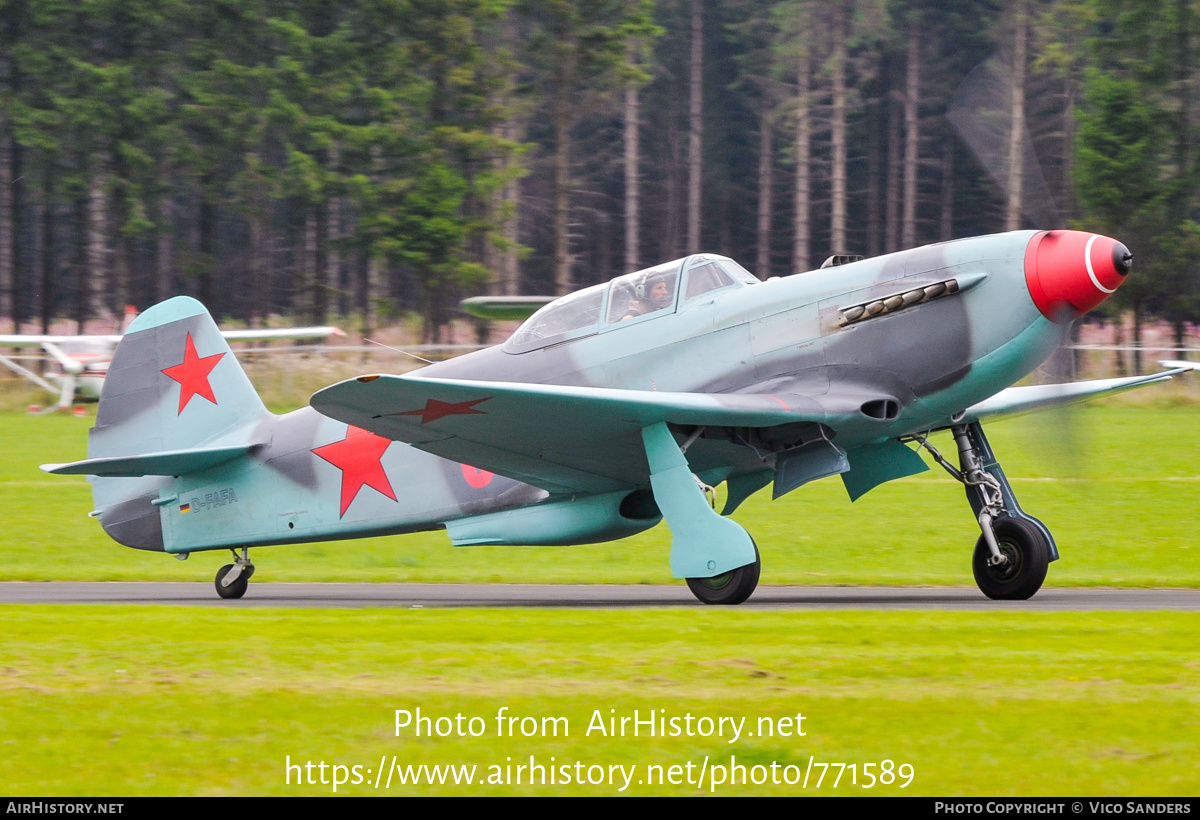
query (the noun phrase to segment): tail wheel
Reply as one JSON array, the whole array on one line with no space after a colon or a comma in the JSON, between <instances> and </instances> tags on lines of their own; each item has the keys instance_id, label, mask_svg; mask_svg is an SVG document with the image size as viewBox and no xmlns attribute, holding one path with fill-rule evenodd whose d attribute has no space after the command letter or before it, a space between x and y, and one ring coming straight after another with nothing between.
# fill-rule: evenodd
<instances>
[{"instance_id":1,"label":"tail wheel","mask_svg":"<svg viewBox=\"0 0 1200 820\"><path fill-rule=\"evenodd\" d=\"M224 599L241 599L248 589L248 583L251 571L244 571L238 579L228 586L223 586L221 582L224 578L233 568L234 564L227 564L218 571L215 578L215 587L219 596Z\"/></svg>"},{"instance_id":2,"label":"tail wheel","mask_svg":"<svg viewBox=\"0 0 1200 820\"><path fill-rule=\"evenodd\" d=\"M756 544L754 562L714 577L704 578L686 578L687 585L696 598L705 604L716 605L735 605L746 601L755 590L760 577L761 563Z\"/></svg>"},{"instance_id":3,"label":"tail wheel","mask_svg":"<svg viewBox=\"0 0 1200 820\"><path fill-rule=\"evenodd\" d=\"M992 523L1000 553L1008 560L1000 564L990 564L991 553L983 536L978 539L973 556L973 572L977 585L987 597L997 600L1024 600L1033 596L1040 588L1047 573L1051 550L1046 538L1036 526L1020 518L1002 517Z\"/></svg>"}]
</instances>

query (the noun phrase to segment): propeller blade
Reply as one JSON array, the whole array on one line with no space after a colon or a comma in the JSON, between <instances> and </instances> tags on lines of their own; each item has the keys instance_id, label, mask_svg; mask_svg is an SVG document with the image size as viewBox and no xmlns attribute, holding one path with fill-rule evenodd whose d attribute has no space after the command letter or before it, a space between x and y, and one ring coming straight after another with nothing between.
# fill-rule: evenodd
<instances>
[{"instance_id":1,"label":"propeller blade","mask_svg":"<svg viewBox=\"0 0 1200 820\"><path fill-rule=\"evenodd\" d=\"M993 181L1007 197L1011 189L1010 161L1013 117L1011 103L1013 82L1011 69L998 57L993 57L974 68L961 83L954 93L947 115L952 125ZM1023 128L1019 138L1020 143L1018 172L1021 178L1021 211L1037 228L1048 229L1063 227L1064 223L1047 186L1027 129Z\"/></svg>"}]
</instances>

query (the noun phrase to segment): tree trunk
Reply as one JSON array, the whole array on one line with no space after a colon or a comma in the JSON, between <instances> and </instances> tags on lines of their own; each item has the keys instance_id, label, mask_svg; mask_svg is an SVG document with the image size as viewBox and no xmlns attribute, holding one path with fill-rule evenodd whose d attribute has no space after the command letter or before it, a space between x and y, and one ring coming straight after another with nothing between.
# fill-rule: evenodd
<instances>
[{"instance_id":1,"label":"tree trunk","mask_svg":"<svg viewBox=\"0 0 1200 820\"><path fill-rule=\"evenodd\" d=\"M1143 319L1143 310L1140 302L1136 302L1133 306L1133 324L1132 335L1133 357L1133 371L1135 375L1142 374L1142 340L1141 336Z\"/></svg>"},{"instance_id":2,"label":"tree trunk","mask_svg":"<svg viewBox=\"0 0 1200 820\"><path fill-rule=\"evenodd\" d=\"M811 251L810 201L811 197L810 169L811 165L811 136L810 59L806 54L799 59L797 66L796 170L794 198L794 239L792 259L792 274L801 273L809 270Z\"/></svg>"},{"instance_id":3,"label":"tree trunk","mask_svg":"<svg viewBox=\"0 0 1200 820\"><path fill-rule=\"evenodd\" d=\"M108 312L114 314L113 319L118 322L124 314L124 307L132 302L133 294L133 268L134 245L131 237L117 235L114 248L110 255L113 285L113 290L107 297Z\"/></svg>"},{"instance_id":4,"label":"tree trunk","mask_svg":"<svg viewBox=\"0 0 1200 820\"><path fill-rule=\"evenodd\" d=\"M365 268L365 278L363 289L363 331L364 339L369 338L373 334L378 322L377 300L384 294L383 268L382 259L368 248L366 252L368 257Z\"/></svg>"},{"instance_id":5,"label":"tree trunk","mask_svg":"<svg viewBox=\"0 0 1200 820\"><path fill-rule=\"evenodd\" d=\"M27 199L22 147L14 141L11 144L11 156L10 187L12 194L11 222L12 226L12 277L10 281L12 318L14 332L19 331L21 320L29 315L26 295L28 291L27 278L23 273L28 271L29 247L23 228L27 219L26 203Z\"/></svg>"},{"instance_id":6,"label":"tree trunk","mask_svg":"<svg viewBox=\"0 0 1200 820\"><path fill-rule=\"evenodd\" d=\"M41 200L38 205L38 214L41 225L39 241L40 261L40 313L42 334L49 334L53 317L53 305L55 293L55 276L56 266L54 235L55 231L54 218L55 210L52 171L46 167L42 182Z\"/></svg>"},{"instance_id":7,"label":"tree trunk","mask_svg":"<svg viewBox=\"0 0 1200 820\"><path fill-rule=\"evenodd\" d=\"M681 165L680 161L681 147L681 137L678 125L677 110L673 99L671 103L667 128L667 146L668 152L665 184L666 188L666 225L662 235L662 249L659 255L665 259L671 259L680 255L680 234L681 216L680 209Z\"/></svg>"},{"instance_id":8,"label":"tree trunk","mask_svg":"<svg viewBox=\"0 0 1200 820\"><path fill-rule=\"evenodd\" d=\"M342 261L340 250L340 242L342 238L342 203L340 197L332 196L326 202L325 274L323 285L324 292L322 301L323 311L321 323L325 322L327 313L331 308L340 314L345 314L345 291L342 287L341 275ZM331 175L337 175L340 164L340 146L334 141L329 150L328 162Z\"/></svg>"},{"instance_id":9,"label":"tree trunk","mask_svg":"<svg viewBox=\"0 0 1200 820\"><path fill-rule=\"evenodd\" d=\"M1191 32L1191 3L1186 0L1175 0L1175 82L1177 98L1176 127L1177 134L1176 155L1177 174L1180 179L1187 180L1188 184L1177 186L1174 221L1182 221L1188 217L1188 203L1192 193L1192 169L1194 162L1192 144L1191 84L1194 68L1191 64L1190 36Z\"/></svg>"},{"instance_id":10,"label":"tree trunk","mask_svg":"<svg viewBox=\"0 0 1200 820\"><path fill-rule=\"evenodd\" d=\"M363 276L360 291L363 320L363 339L370 339L378 322L377 300L385 294L383 262L369 241L364 249L366 260L362 270ZM381 146L377 144L370 147L371 165L371 181L374 186L379 184L383 168L383 155Z\"/></svg>"},{"instance_id":11,"label":"tree trunk","mask_svg":"<svg viewBox=\"0 0 1200 820\"><path fill-rule=\"evenodd\" d=\"M639 217L639 170L640 156L639 133L639 89L636 83L630 81L624 91L624 163L625 185L625 242L624 267L627 272L639 270ZM627 54L627 62L632 66L637 64L636 49L630 45Z\"/></svg>"},{"instance_id":12,"label":"tree trunk","mask_svg":"<svg viewBox=\"0 0 1200 820\"><path fill-rule=\"evenodd\" d=\"M553 204L555 293L560 296L569 293L573 288L572 268L570 250L570 121L568 96L569 91L567 57L561 55L555 66L552 112L554 135L554 181Z\"/></svg>"},{"instance_id":13,"label":"tree trunk","mask_svg":"<svg viewBox=\"0 0 1200 820\"><path fill-rule=\"evenodd\" d=\"M520 292L519 245L519 225L520 181L515 176L505 183L503 196L506 208L503 229L506 246L503 253L501 265L501 293L505 295L515 295ZM511 123L509 140L518 141L517 126ZM514 157L509 158L510 167L516 167L517 161Z\"/></svg>"},{"instance_id":14,"label":"tree trunk","mask_svg":"<svg viewBox=\"0 0 1200 820\"><path fill-rule=\"evenodd\" d=\"M13 159L12 142L6 133L0 136L0 320L15 319L14 304L15 261L14 246L14 217L12 179L12 165Z\"/></svg>"},{"instance_id":15,"label":"tree trunk","mask_svg":"<svg viewBox=\"0 0 1200 820\"><path fill-rule=\"evenodd\" d=\"M174 202L168 187L164 184L159 193L158 208L158 221L155 251L155 277L152 291L154 303L163 301L170 296L173 288L174 270L174 247L173 243L174 229ZM170 178L164 164L160 164L160 180L165 181Z\"/></svg>"},{"instance_id":16,"label":"tree trunk","mask_svg":"<svg viewBox=\"0 0 1200 820\"><path fill-rule=\"evenodd\" d=\"M297 287L292 306L296 316L301 320L310 320L315 314L316 308L315 295L318 266L317 257L317 247L318 223L315 207L310 205L306 208Z\"/></svg>"},{"instance_id":17,"label":"tree trunk","mask_svg":"<svg viewBox=\"0 0 1200 820\"><path fill-rule=\"evenodd\" d=\"M830 253L839 254L848 252L846 232L847 168L846 125L847 90L845 85L846 51L846 37L844 13L836 6L831 35L833 40L831 62L833 93L833 107L831 127L832 157L831 182L831 224Z\"/></svg>"},{"instance_id":18,"label":"tree trunk","mask_svg":"<svg viewBox=\"0 0 1200 820\"><path fill-rule=\"evenodd\" d=\"M773 139L772 105L768 94L764 91L761 103L758 179L757 259L755 272L761 280L771 277L771 250Z\"/></svg>"},{"instance_id":19,"label":"tree trunk","mask_svg":"<svg viewBox=\"0 0 1200 820\"><path fill-rule=\"evenodd\" d=\"M89 316L94 315L90 301L92 290L89 285L90 268L88 262L89 248L86 239L90 217L89 197L85 194L76 197L72 204L72 212L66 215L66 222L81 231L84 237L82 241L70 241L68 253L68 276L71 289L67 307L68 317L74 321L76 326L76 333L83 334Z\"/></svg>"},{"instance_id":20,"label":"tree trunk","mask_svg":"<svg viewBox=\"0 0 1200 820\"><path fill-rule=\"evenodd\" d=\"M688 186L687 253L695 253L700 250L702 154L703 70L703 47L702 0L691 0L691 49L690 60Z\"/></svg>"},{"instance_id":21,"label":"tree trunk","mask_svg":"<svg viewBox=\"0 0 1200 820\"><path fill-rule=\"evenodd\" d=\"M900 249L900 214L901 140L900 117L896 105L889 100L886 104L888 125L888 155L886 189L885 251L890 253Z\"/></svg>"},{"instance_id":22,"label":"tree trunk","mask_svg":"<svg viewBox=\"0 0 1200 820\"><path fill-rule=\"evenodd\" d=\"M247 314L248 326L253 327L265 326L263 320L270 311L270 297L271 291L266 273L267 241L268 232L266 214L257 208L249 220L250 238L249 260L250 268L250 277L254 294L249 302Z\"/></svg>"},{"instance_id":23,"label":"tree trunk","mask_svg":"<svg viewBox=\"0 0 1200 820\"><path fill-rule=\"evenodd\" d=\"M1027 17L1025 0L1014 0L1014 28L1013 39L1014 49L1012 73L1011 108L1011 127L1008 158L1008 198L1006 214L1006 230L1020 229L1023 179L1023 145L1025 110L1025 69L1027 45Z\"/></svg>"},{"instance_id":24,"label":"tree trunk","mask_svg":"<svg viewBox=\"0 0 1200 820\"><path fill-rule=\"evenodd\" d=\"M906 90L904 103L905 133L903 208L901 246L906 249L916 246L916 217L919 134L920 64L920 25L915 19L910 28L908 40L908 56L906 78Z\"/></svg>"},{"instance_id":25,"label":"tree trunk","mask_svg":"<svg viewBox=\"0 0 1200 820\"><path fill-rule=\"evenodd\" d=\"M87 270L84 283L86 290L83 300L88 306L88 317L110 318L111 314L108 304L109 299L117 294L121 283L117 281L118 271L112 270L110 279L107 262L107 206L104 189L108 163L107 158L100 156L89 188L87 240Z\"/></svg>"},{"instance_id":26,"label":"tree trunk","mask_svg":"<svg viewBox=\"0 0 1200 820\"><path fill-rule=\"evenodd\" d=\"M878 256L882 251L882 202L884 187L880 178L883 172L882 155L884 151L883 124L884 100L876 100L868 108L868 130L867 215L866 248L868 257Z\"/></svg>"},{"instance_id":27,"label":"tree trunk","mask_svg":"<svg viewBox=\"0 0 1200 820\"><path fill-rule=\"evenodd\" d=\"M1124 345L1124 313L1118 313L1115 317L1113 322L1114 334L1113 345L1115 349L1116 367L1117 375L1123 377L1127 375L1127 371L1126 360L1123 349Z\"/></svg>"},{"instance_id":28,"label":"tree trunk","mask_svg":"<svg viewBox=\"0 0 1200 820\"><path fill-rule=\"evenodd\" d=\"M940 241L948 241L953 238L954 170L954 138L949 138L945 144L942 162L941 197Z\"/></svg>"},{"instance_id":29,"label":"tree trunk","mask_svg":"<svg viewBox=\"0 0 1200 820\"><path fill-rule=\"evenodd\" d=\"M197 220L199 265L198 270L198 298L212 311L220 308L214 303L216 207L214 201L216 199L214 174L210 171L203 173L200 184Z\"/></svg>"}]
</instances>

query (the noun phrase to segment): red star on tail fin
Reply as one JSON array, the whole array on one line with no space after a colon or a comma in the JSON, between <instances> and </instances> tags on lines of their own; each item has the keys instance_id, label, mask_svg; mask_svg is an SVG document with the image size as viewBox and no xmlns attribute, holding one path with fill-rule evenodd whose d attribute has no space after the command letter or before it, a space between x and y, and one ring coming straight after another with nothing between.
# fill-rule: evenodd
<instances>
[{"instance_id":1,"label":"red star on tail fin","mask_svg":"<svg viewBox=\"0 0 1200 820\"><path fill-rule=\"evenodd\" d=\"M163 374L180 384L180 395L177 415L182 413L194 395L199 395L215 405L217 402L208 378L211 372L226 353L220 353L200 358L190 333L187 333L183 363L161 370Z\"/></svg>"}]
</instances>

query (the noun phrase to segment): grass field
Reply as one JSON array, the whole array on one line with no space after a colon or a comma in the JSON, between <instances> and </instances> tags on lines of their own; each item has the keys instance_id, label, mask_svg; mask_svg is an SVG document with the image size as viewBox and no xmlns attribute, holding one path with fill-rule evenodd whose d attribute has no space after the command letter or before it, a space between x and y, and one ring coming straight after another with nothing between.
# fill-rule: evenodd
<instances>
[{"instance_id":1,"label":"grass field","mask_svg":"<svg viewBox=\"0 0 1200 820\"><path fill-rule=\"evenodd\" d=\"M1196 795L1200 744L1200 620L1192 613L872 612L772 612L731 609L529 610L268 610L135 606L0 606L0 792L12 795L332 794L333 764L359 768L337 794L616 794L629 772L628 794L718 794ZM1052 566L1046 585L1200 586L1200 548L1194 543L1200 488L1195 404L1162 400L1084 408L1072 417L1034 416L991 425L988 432L1025 508L1048 522L1064 557ZM775 503L760 493L737 514L763 548L763 583L971 585L970 550L978 533L959 487L938 471L883 486L851 506L838 480L819 481ZM87 482L40 474L37 463L83 458L89 419L0 414L0 577L7 580L210 579L223 554L198 554L186 562L118 547L90 520ZM412 581L667 582L668 532L661 528L617 544L561 549L451 548L443 533L258 550L255 581ZM805 737L607 737L584 733L593 716L631 716L634 709L670 717L746 718L745 729L804 713ZM374 786L375 773L394 756L398 765L474 765L472 784ZM394 711L419 709L423 715L485 719L479 737L396 737ZM503 707L510 716L567 717L569 737L497 737L495 715ZM539 764L604 781L532 786L512 782L532 754ZM912 765L912 781L860 786L884 761ZM833 790L835 767L815 789L821 763L856 765ZM741 764L749 785L712 784L713 773L736 777ZM708 777L695 786L706 756Z\"/></svg>"},{"instance_id":2,"label":"grass field","mask_svg":"<svg viewBox=\"0 0 1200 820\"><path fill-rule=\"evenodd\" d=\"M287 782L286 761L359 766L360 782L340 784L338 794L616 794L625 780L586 783L515 785L516 764L571 765L599 780L616 764L633 773L626 794L725 794L1122 795L1195 795L1200 714L1200 624L1194 614L1146 613L753 612L733 609L590 611L454 610L240 610L115 606L111 607L0 607L0 737L0 792L11 795L332 794L333 768L310 771L315 784ZM374 772L394 755L399 765L475 765L475 784L374 787ZM679 719L679 737L606 737L590 726L594 717L631 716L634 710ZM430 717L480 717L478 737L416 737L410 727L396 735L395 709ZM857 765L855 787L848 769L835 790L833 769L818 790L812 770L808 788L769 781L801 778L810 760ZM911 782L863 788L866 762L880 775L883 761L912 766ZM532 737L498 737L495 716L504 706L509 716L539 718ZM746 718L741 737L701 737L701 718ZM545 717L567 717L567 736L540 736ZM727 783L736 763L761 784ZM772 722L776 737L759 737L760 717ZM709 775L697 787L706 755ZM710 781L725 766L724 784Z\"/></svg>"},{"instance_id":3,"label":"grass field","mask_svg":"<svg viewBox=\"0 0 1200 820\"><path fill-rule=\"evenodd\" d=\"M1049 413L989 425L989 435L1025 509L1044 520L1055 534L1064 559L1051 566L1048 585L1200 586L1200 548L1193 537L1200 517L1200 406L1120 404L1081 408L1072 415L1067 436L1063 418ZM851 505L838 478L814 482L773 503L764 491L747 502L734 516L752 532L763 554L763 584L973 584L969 559L978 532L960 487L936 467L927 474L886 484ZM229 553L197 553L188 562L116 546L86 514L92 505L85 479L50 476L37 470L38 463L84 458L89 418L0 414L4 446L0 458L1 519L0 578L12 580L209 580ZM276 581L344 581L638 583L671 583L667 562L670 534L663 524L650 532L612 544L565 548L450 547L444 532L256 550L256 583ZM944 435L938 445L952 453L954 443Z\"/></svg>"}]
</instances>

